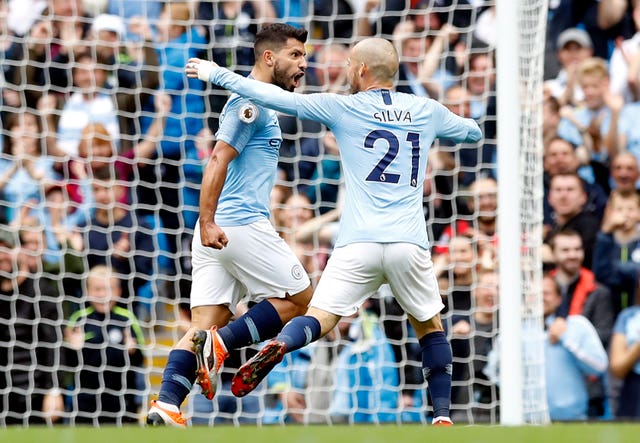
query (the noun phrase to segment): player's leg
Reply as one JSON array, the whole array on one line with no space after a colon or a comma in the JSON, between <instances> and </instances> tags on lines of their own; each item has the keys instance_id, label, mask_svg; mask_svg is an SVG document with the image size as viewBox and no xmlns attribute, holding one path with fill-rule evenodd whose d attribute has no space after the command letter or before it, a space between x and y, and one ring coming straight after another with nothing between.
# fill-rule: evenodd
<instances>
[{"instance_id":1,"label":"player's leg","mask_svg":"<svg viewBox=\"0 0 640 443\"><path fill-rule=\"evenodd\" d=\"M422 353L422 366L425 379L429 385L429 392L432 401L434 413L433 423L441 425L450 424L451 385L452 373L452 351L443 329L439 313L428 321L418 321L409 314L409 319L416 332Z\"/></svg>"},{"instance_id":2,"label":"player's leg","mask_svg":"<svg viewBox=\"0 0 640 443\"><path fill-rule=\"evenodd\" d=\"M147 425L169 425L183 427L187 424L180 412L180 407L191 390L196 378L198 367L196 356L192 350L192 339L195 332L201 329L216 325L222 326L227 324L232 314L228 307L224 305L204 306L193 307L191 312L192 318L191 327L169 353L168 360L163 373L160 391L157 399L153 401L147 416Z\"/></svg>"},{"instance_id":3,"label":"player's leg","mask_svg":"<svg viewBox=\"0 0 640 443\"><path fill-rule=\"evenodd\" d=\"M294 351L322 337L334 328L342 316L349 316L355 313L365 300L379 287L383 280L380 270L380 245L362 243L339 248L334 251L323 273L306 315L297 317L288 322L275 339L271 341L255 356L239 369L232 381L232 392L237 396L244 396L256 387L275 365L281 361L285 353Z\"/></svg>"},{"instance_id":4,"label":"player's leg","mask_svg":"<svg viewBox=\"0 0 640 443\"><path fill-rule=\"evenodd\" d=\"M261 301L253 306L242 316L216 332L227 350L237 349L264 341L274 337L282 330L283 325L295 317L305 314L313 293L311 284L302 291L292 296L287 295L282 298L274 297Z\"/></svg>"},{"instance_id":5,"label":"player's leg","mask_svg":"<svg viewBox=\"0 0 640 443\"><path fill-rule=\"evenodd\" d=\"M311 307L305 315L296 317L287 323L277 337L266 344L259 352L240 368L233 378L231 388L233 394L238 397L242 397L253 391L275 366L282 361L285 353L299 349L324 336L338 324L341 316Z\"/></svg>"},{"instance_id":6,"label":"player's leg","mask_svg":"<svg viewBox=\"0 0 640 443\"><path fill-rule=\"evenodd\" d=\"M254 344L275 337L287 321L294 317L305 313L313 292L310 285L297 295L280 298L273 298L261 301L252 307L243 315L222 328L214 327L208 330L203 329L195 332L192 340L193 344L192 348L198 360L198 370L197 383L200 384L206 397L212 400L217 383L217 376L220 370L222 363L228 356L230 351Z\"/></svg>"},{"instance_id":7,"label":"player's leg","mask_svg":"<svg viewBox=\"0 0 640 443\"><path fill-rule=\"evenodd\" d=\"M243 315L226 326L217 330L200 330L194 336L193 348L200 360L206 360L207 354L216 356L217 365L209 365L207 377L198 376L198 382L215 379L221 362L231 350L237 349L275 337L287 321L294 317L305 313L313 292L309 279L300 262L291 249L275 231L267 219L244 226L225 228L229 243L235 245L225 256L227 269L246 285L246 290L257 303Z\"/></svg>"},{"instance_id":8,"label":"player's leg","mask_svg":"<svg viewBox=\"0 0 640 443\"><path fill-rule=\"evenodd\" d=\"M422 353L422 367L424 376L429 385L429 390L434 410L434 424L444 425L451 424L450 416L452 361L452 353L443 328L439 313L444 308L429 251L413 244L398 243L385 245L385 270L389 284L398 302L406 312L419 340Z\"/></svg>"},{"instance_id":9,"label":"player's leg","mask_svg":"<svg viewBox=\"0 0 640 443\"><path fill-rule=\"evenodd\" d=\"M170 352L163 375L159 397L151 406L146 422L151 425L166 424L184 426L185 421L180 414L180 406L189 393L196 378L196 374L200 372L197 355L192 350L194 336L197 331L215 326L225 326L233 315L232 308L246 291L244 287L226 268L221 258L227 253L202 246L199 235L199 226L196 225L192 247L193 281L190 299L192 317L190 328ZM213 384L205 385L202 393L210 397L215 390L215 378Z\"/></svg>"}]
</instances>

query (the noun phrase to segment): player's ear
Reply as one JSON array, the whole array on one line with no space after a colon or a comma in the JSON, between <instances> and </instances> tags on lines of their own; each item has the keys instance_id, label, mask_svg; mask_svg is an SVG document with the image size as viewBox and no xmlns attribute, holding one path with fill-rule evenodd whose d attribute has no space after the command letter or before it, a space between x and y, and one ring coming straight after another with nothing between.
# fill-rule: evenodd
<instances>
[{"instance_id":1,"label":"player's ear","mask_svg":"<svg viewBox=\"0 0 640 443\"><path fill-rule=\"evenodd\" d=\"M263 60L269 67L273 66L274 62L274 55L273 51L269 50L265 50L263 53Z\"/></svg>"},{"instance_id":2,"label":"player's ear","mask_svg":"<svg viewBox=\"0 0 640 443\"><path fill-rule=\"evenodd\" d=\"M368 70L368 69L367 65L363 62L362 61L358 70L358 73L360 77L364 77L364 76Z\"/></svg>"}]
</instances>

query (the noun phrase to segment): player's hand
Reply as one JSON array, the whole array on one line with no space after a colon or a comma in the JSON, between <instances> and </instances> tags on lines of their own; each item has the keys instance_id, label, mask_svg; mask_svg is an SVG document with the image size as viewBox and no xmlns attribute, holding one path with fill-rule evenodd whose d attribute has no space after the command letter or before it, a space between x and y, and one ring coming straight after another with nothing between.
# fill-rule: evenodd
<instances>
[{"instance_id":1,"label":"player's hand","mask_svg":"<svg viewBox=\"0 0 640 443\"><path fill-rule=\"evenodd\" d=\"M190 58L187 63L185 67L185 72L188 78L196 78L207 82L209 81L211 72L216 68L219 67L215 62L204 60L197 58Z\"/></svg>"},{"instance_id":2,"label":"player's hand","mask_svg":"<svg viewBox=\"0 0 640 443\"><path fill-rule=\"evenodd\" d=\"M200 228L201 240L201 244L206 247L211 247L215 249L221 249L227 246L228 242L228 238L224 232L219 226L212 222L207 223L201 223Z\"/></svg>"}]
</instances>

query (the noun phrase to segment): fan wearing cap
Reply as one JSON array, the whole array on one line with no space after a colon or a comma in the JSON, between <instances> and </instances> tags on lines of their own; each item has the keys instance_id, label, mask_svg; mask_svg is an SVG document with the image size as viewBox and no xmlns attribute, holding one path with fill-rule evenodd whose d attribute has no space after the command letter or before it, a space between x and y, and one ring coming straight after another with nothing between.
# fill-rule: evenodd
<instances>
[{"instance_id":1,"label":"fan wearing cap","mask_svg":"<svg viewBox=\"0 0 640 443\"><path fill-rule=\"evenodd\" d=\"M146 43L141 45L139 54L134 51L127 51L124 40L127 29L123 20L119 16L108 14L101 14L94 19L91 32L92 42L95 47L97 56L106 63L109 73L106 86L119 91L128 90L140 91L140 95L134 94L116 94L119 110L134 113L138 111L136 101L139 96L143 106L150 97L149 91L157 89L159 84L158 67L159 61L158 54L152 43L153 36L148 19L141 17L132 18L129 22L129 33L137 36ZM119 125L124 134L136 134L135 129L138 125L131 119L126 118L121 114L119 118ZM123 137L122 141L124 152L132 147L131 137Z\"/></svg>"},{"instance_id":2,"label":"fan wearing cap","mask_svg":"<svg viewBox=\"0 0 640 443\"><path fill-rule=\"evenodd\" d=\"M563 105L569 104L574 105L580 103L584 98L584 93L577 83L577 69L581 62L587 59L593 55L593 47L591 39L587 32L578 28L569 28L564 31L558 36L557 43L557 51L556 56L561 65L561 69L556 78L545 82L545 86L554 97Z\"/></svg>"}]
</instances>

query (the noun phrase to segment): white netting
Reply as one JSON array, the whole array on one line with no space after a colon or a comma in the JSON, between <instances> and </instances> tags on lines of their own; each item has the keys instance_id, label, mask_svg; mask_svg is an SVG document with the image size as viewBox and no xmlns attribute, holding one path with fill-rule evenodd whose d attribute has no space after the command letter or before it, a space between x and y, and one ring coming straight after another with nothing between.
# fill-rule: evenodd
<instances>
[{"instance_id":1,"label":"white netting","mask_svg":"<svg viewBox=\"0 0 640 443\"><path fill-rule=\"evenodd\" d=\"M309 71L304 90L344 92L344 49L330 45L349 44L368 34L395 39L408 69L399 78L400 87L437 98L457 112L476 117L486 137L479 146L436 144L425 189L425 211L448 310L443 316L454 345L453 420L497 423L499 416L498 390L480 371L497 332L496 302L483 307L480 319L474 294L478 288L496 292L492 279L481 277L495 267L495 238L489 232L495 206L495 94L493 56L497 24L492 21L494 1L383 1L371 10L365 8L377 2L351 1L273 1L273 10L260 11L256 2L244 2L241 11L223 9L218 2L186 2L173 9L174 24L186 25L186 33L164 35L159 1L116 1L104 2L70 2L125 17L124 22L110 16L99 23L78 9L54 11L55 17L42 12L46 2L34 0L32 9L16 8L10 11L21 16L2 20L2 119L3 149L0 179L4 224L21 230L20 243L26 254L12 263L22 263L37 281L47 277L58 287L33 290L36 301L57 300L49 317L41 307L20 315L26 288L1 288L2 320L0 340L0 366L5 374L23 374L0 383L0 425L38 420L41 396L57 386L65 396L65 422L135 421L159 386L168 351L183 334L190 284L189 244L197 213L199 182L227 92L186 79L182 70L187 57L201 55L245 74L251 65L253 33L274 14L309 28ZM344 327L341 341L323 340L310 354L298 356L292 367L242 402L227 391L235 361L226 362L223 388L213 405L194 393L188 400L194 423L260 423L302 420L312 422L428 422L428 401L422 376L418 343L403 313L384 288L354 325ZM325 128L282 116L281 174L273 196L273 220L282 235L295 246L315 281L331 250L341 182L338 158ZM529 186L525 225L527 266L523 268L525 294L539 293L538 181L542 177L539 147L539 74L544 32L540 0L522 15L523 54L532 54L531 61L522 63L528 98L522 146L527 149L522 176ZM104 320L89 311L87 277L90 266L108 262L123 282L123 311ZM61 338L75 328L94 331L85 336L86 354L76 352ZM307 409L282 412L281 398L291 388L290 401L306 394ZM525 312L537 322L539 299ZM96 44L91 32L92 25L107 33L97 34L104 43ZM8 351L23 348L24 365ZM455 330L459 319L470 325L467 332ZM1 280L12 280L10 268L2 269ZM538 380L544 380L534 363L531 374ZM151 28L132 16L146 15ZM169 94L170 103L163 108L161 93ZM482 188L470 187L478 178L485 181ZM13 395L23 396L23 411L18 405ZM106 83L100 76L98 67L105 67ZM114 38L124 39L119 51ZM303 215L292 213L301 204ZM13 26L31 20L32 26ZM121 157L111 159L114 148Z\"/></svg>"},{"instance_id":2,"label":"white netting","mask_svg":"<svg viewBox=\"0 0 640 443\"><path fill-rule=\"evenodd\" d=\"M522 312L524 349L523 410L526 422L544 424L550 422L546 396L544 348L544 337L541 333L544 319L542 303L542 258L541 253L543 233L543 145L542 140L543 64L548 0L522 0L520 4L519 19L520 38L519 79L522 90L521 99L520 187L522 246L522 258L521 262L523 301Z\"/></svg>"}]
</instances>

